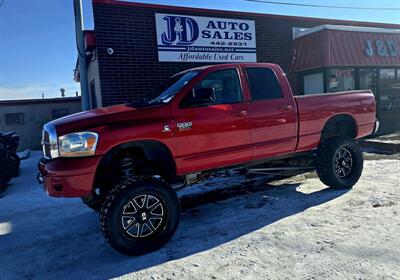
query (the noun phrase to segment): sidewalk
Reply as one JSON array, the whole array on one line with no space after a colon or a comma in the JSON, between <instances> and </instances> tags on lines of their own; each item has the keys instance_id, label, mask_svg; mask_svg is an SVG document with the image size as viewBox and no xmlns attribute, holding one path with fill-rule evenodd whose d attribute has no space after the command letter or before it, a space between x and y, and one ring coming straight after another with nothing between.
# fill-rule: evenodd
<instances>
[{"instance_id":1,"label":"sidewalk","mask_svg":"<svg viewBox=\"0 0 400 280\"><path fill-rule=\"evenodd\" d=\"M393 154L400 153L400 132L386 135L384 135L374 138L368 139L363 139L358 141L364 152L370 153L387 154Z\"/></svg>"}]
</instances>

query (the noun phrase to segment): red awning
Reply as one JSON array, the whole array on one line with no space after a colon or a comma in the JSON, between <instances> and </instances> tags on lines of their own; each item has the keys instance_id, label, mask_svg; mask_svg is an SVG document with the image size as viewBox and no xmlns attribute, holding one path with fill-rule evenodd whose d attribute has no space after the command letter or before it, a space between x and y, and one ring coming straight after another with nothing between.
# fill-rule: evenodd
<instances>
[{"instance_id":1,"label":"red awning","mask_svg":"<svg viewBox=\"0 0 400 280\"><path fill-rule=\"evenodd\" d=\"M323 67L342 66L400 66L400 31L386 29L382 30L375 28L339 27L326 27L322 26L313 31L305 31L305 35L295 39L294 54L291 69L293 71L301 71Z\"/></svg>"}]
</instances>

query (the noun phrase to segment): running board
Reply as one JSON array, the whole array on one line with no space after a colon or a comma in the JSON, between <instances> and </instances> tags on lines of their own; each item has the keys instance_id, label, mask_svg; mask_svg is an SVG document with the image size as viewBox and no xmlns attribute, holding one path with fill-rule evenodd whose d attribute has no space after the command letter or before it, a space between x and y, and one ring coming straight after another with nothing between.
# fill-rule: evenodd
<instances>
[{"instance_id":1,"label":"running board","mask_svg":"<svg viewBox=\"0 0 400 280\"><path fill-rule=\"evenodd\" d=\"M288 175L293 173L295 174L301 171L308 171L315 170L315 167L280 167L260 168L252 168L247 170L248 173L258 174L271 175Z\"/></svg>"}]
</instances>

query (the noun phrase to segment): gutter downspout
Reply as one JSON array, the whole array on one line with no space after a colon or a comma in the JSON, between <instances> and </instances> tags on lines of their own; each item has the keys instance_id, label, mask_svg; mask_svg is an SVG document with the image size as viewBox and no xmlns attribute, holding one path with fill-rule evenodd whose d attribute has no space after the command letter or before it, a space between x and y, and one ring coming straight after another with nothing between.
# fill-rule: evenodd
<instances>
[{"instance_id":1,"label":"gutter downspout","mask_svg":"<svg viewBox=\"0 0 400 280\"><path fill-rule=\"evenodd\" d=\"M87 69L87 65L85 49L85 42L83 28L84 30L83 21L82 4L81 0L73 0L74 8L75 19L75 23L76 41L78 54L79 64L79 68L81 92L81 104L83 112L90 109L89 96L88 84Z\"/></svg>"}]
</instances>

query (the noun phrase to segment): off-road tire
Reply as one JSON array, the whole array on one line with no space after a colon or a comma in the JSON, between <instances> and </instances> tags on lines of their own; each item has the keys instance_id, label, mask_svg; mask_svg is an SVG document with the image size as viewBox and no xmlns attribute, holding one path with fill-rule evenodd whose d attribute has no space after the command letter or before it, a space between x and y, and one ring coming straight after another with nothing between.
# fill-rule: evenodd
<instances>
[{"instance_id":1,"label":"off-road tire","mask_svg":"<svg viewBox=\"0 0 400 280\"><path fill-rule=\"evenodd\" d=\"M103 234L106 239L113 248L123 254L128 255L141 255L158 249L168 242L174 234L178 226L180 217L180 207L179 200L174 190L168 185L162 181L153 178L139 177L127 179L123 182L115 185L112 189L106 196L100 212L100 221ZM144 195L156 197L162 205L164 213L163 219L151 235L144 237L132 237L123 229L122 215L127 204L135 198Z\"/></svg>"},{"instance_id":2,"label":"off-road tire","mask_svg":"<svg viewBox=\"0 0 400 280\"><path fill-rule=\"evenodd\" d=\"M317 173L321 181L326 185L332 188L343 189L347 189L353 187L357 182L362 174L363 166L363 157L362 152L358 144L351 138L343 136L335 137L323 140L318 148L315 161ZM352 167L347 176L339 176L335 170L337 166L336 159L337 153L343 149L348 151L351 155L352 163Z\"/></svg>"},{"instance_id":3,"label":"off-road tire","mask_svg":"<svg viewBox=\"0 0 400 280\"><path fill-rule=\"evenodd\" d=\"M97 212L100 212L102 204L103 204L104 200L104 196L98 194L94 192L93 193L91 196L86 197L82 197L81 199L84 204L93 210Z\"/></svg>"}]
</instances>

